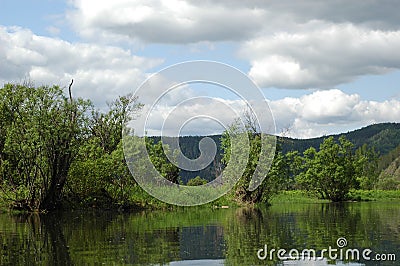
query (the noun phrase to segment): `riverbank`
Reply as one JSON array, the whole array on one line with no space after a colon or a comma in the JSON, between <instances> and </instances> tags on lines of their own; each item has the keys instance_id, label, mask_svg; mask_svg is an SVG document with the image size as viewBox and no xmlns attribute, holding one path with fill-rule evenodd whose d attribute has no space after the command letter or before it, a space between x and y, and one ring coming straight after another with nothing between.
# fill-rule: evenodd
<instances>
[{"instance_id":1,"label":"riverbank","mask_svg":"<svg viewBox=\"0 0 400 266\"><path fill-rule=\"evenodd\" d=\"M128 212L142 210L173 210L186 207L172 205L162 202L146 193L140 193L140 195L132 195L130 204L119 204L114 202L110 202L100 197L84 201L71 201L71 199L66 200L62 206L62 210L111 210L123 212ZM352 190L349 194L348 201L377 201L381 202L400 201L400 190ZM321 203L328 203L331 201L324 199L319 199L314 195L305 191L299 190L294 190L292 191L282 191L273 197L269 203L269 204L274 205L284 203L302 203L306 204ZM235 207L240 207L241 205L232 198L229 194L207 204L196 206L200 208L212 208L224 206ZM7 202L0 191L0 212L6 212L10 211L9 204L8 206ZM11 210L19 212L22 210Z\"/></svg>"},{"instance_id":2,"label":"riverbank","mask_svg":"<svg viewBox=\"0 0 400 266\"><path fill-rule=\"evenodd\" d=\"M352 190L349 194L348 201L377 201L381 202L394 201L400 201L400 190ZM273 197L270 203L273 205L280 203L328 203L331 201L323 199L319 199L313 195L305 191L299 190L294 190L292 191L283 191Z\"/></svg>"}]
</instances>

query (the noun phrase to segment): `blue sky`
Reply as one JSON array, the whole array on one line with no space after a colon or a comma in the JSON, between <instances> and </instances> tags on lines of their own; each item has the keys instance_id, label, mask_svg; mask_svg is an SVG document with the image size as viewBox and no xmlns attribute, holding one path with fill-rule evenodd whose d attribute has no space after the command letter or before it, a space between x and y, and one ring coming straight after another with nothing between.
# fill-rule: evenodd
<instances>
[{"instance_id":1,"label":"blue sky","mask_svg":"<svg viewBox=\"0 0 400 266\"><path fill-rule=\"evenodd\" d=\"M79 0L61 1L51 0L19 1L0 0L0 84L30 79L37 84L58 84L66 87L72 77L75 81L74 89L77 96L89 98L100 108L119 95L134 91L149 75L170 65L191 60L211 60L229 64L247 74L260 88L268 101L275 119L277 133L284 132L290 136L304 138L352 130L372 123L387 122L400 122L400 53L400 20L396 11L400 5L389 1L331 1L323 5L318 1L278 1L274 2L254 1L158 1L95 1ZM242 102L225 91L204 85L200 94L197 90L202 86L182 87L175 92L169 108L173 108L176 100L203 94L223 100L233 106L243 106ZM213 128L214 123L206 123L202 126L184 130L194 134L219 133L220 127ZM159 130L161 121L156 120L148 129L156 135ZM213 105L216 113L221 114L223 123L229 123L229 117L223 115L225 111ZM168 108L160 107L154 117L164 117L168 112ZM202 111L192 107L194 116ZM205 110L211 107L204 105Z\"/></svg>"}]
</instances>

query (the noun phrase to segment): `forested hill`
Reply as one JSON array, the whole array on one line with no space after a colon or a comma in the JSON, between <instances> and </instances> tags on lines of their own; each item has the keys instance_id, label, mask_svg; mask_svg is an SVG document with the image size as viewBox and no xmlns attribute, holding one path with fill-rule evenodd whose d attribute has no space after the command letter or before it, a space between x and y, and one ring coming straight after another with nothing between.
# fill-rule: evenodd
<instances>
[{"instance_id":1,"label":"forested hill","mask_svg":"<svg viewBox=\"0 0 400 266\"><path fill-rule=\"evenodd\" d=\"M343 135L355 145L355 148L361 147L362 145L366 144L370 147L374 147L376 151L383 155L388 153L397 147L400 143L400 123L383 123L379 124L376 124L352 131L346 133L333 135L336 139ZM284 152L292 150L296 150L302 152L310 147L313 147L317 149L324 139L330 136L323 136L323 137L307 139L301 139L283 138L283 143L282 148Z\"/></svg>"},{"instance_id":2,"label":"forested hill","mask_svg":"<svg viewBox=\"0 0 400 266\"><path fill-rule=\"evenodd\" d=\"M372 125L356 130L341 134L333 135L336 139L343 135L355 145L355 148L361 147L362 145L366 144L370 147L374 147L377 152L381 155L387 155L394 150L400 145L400 123L383 123ZM221 170L221 155L222 151L220 147L220 135L214 135L209 137L211 137L217 145L217 155L214 161L205 169L197 172L181 171L180 175L184 184L190 179L199 176L210 181L216 177ZM278 141L281 145L283 153L293 150L297 150L301 153L311 147L318 149L323 140L330 136L323 136L323 137L307 139L282 138L278 138ZM194 159L199 157L200 153L198 146L202 136L185 136L180 138L180 147L183 153L189 158ZM157 142L161 139L158 137L151 137ZM391 160L387 164L384 168L390 164Z\"/></svg>"}]
</instances>

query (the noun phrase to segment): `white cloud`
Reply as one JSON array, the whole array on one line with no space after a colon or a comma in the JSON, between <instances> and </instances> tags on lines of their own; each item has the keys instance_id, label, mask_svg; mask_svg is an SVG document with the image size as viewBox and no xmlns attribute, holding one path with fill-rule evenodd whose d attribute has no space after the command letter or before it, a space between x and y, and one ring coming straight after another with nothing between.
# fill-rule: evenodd
<instances>
[{"instance_id":1,"label":"white cloud","mask_svg":"<svg viewBox=\"0 0 400 266\"><path fill-rule=\"evenodd\" d=\"M331 88L339 84L349 82L362 75L381 74L400 68L400 55L397 51L400 46L400 31L383 31L357 27L351 24L326 24L322 22L314 22L313 29L306 28L295 33L281 32L271 35L262 36L248 41L242 46L240 54L251 62L251 68L249 74L259 85L265 87L272 86L290 88Z\"/></svg>"},{"instance_id":2,"label":"white cloud","mask_svg":"<svg viewBox=\"0 0 400 266\"><path fill-rule=\"evenodd\" d=\"M348 95L339 90L335 89L334 90L322 91L317 91L309 95L304 96L300 99L302 112L301 113L302 118L308 121L313 122L335 122L337 123L343 120L347 121L352 118L354 106L356 106L360 101L360 96L356 94Z\"/></svg>"},{"instance_id":3,"label":"white cloud","mask_svg":"<svg viewBox=\"0 0 400 266\"><path fill-rule=\"evenodd\" d=\"M238 54L252 65L249 74L261 87L300 88L315 88L330 89L338 85L352 81L361 76L381 74L400 68L400 54L396 51L400 45L400 18L397 12L400 4L389 1L347 1L341 0L325 2L307 0L294 3L290 0L269 2L260 0L242 1L224 0L220 1L138 0L131 1L125 0L107 1L73 0L67 14L68 19L80 35L90 40L103 41L108 43L124 41L138 43L185 44L201 43L234 42L242 46Z\"/></svg>"},{"instance_id":4,"label":"white cloud","mask_svg":"<svg viewBox=\"0 0 400 266\"><path fill-rule=\"evenodd\" d=\"M0 27L0 41L2 45L0 49L0 83L13 82L29 79L38 85L58 84L65 87L72 78L75 80L73 90L77 96L91 99L97 104L103 104L107 101L114 99L119 95L123 95L133 91L140 83L144 81L147 75L145 71L161 63L161 59L153 59L136 56L129 51L118 47L85 43L72 43L57 39L39 36L26 29L15 27Z\"/></svg>"},{"instance_id":5,"label":"white cloud","mask_svg":"<svg viewBox=\"0 0 400 266\"><path fill-rule=\"evenodd\" d=\"M268 102L276 124L276 133L298 138L310 138L335 133L342 133L375 123L388 122L400 122L400 100L394 100L379 102L362 100L358 94L348 94L336 89L330 90L316 91L298 98L289 97L282 99ZM190 118L195 118L191 123L187 123L184 130L185 134L201 135L222 133L223 127L216 122L211 122L212 119L204 120L204 116L217 119L225 127L231 124L235 118L242 114L246 106L242 100L227 100L219 98L203 99L192 96L185 99L181 98L180 104L168 105L164 104L155 106L148 119L146 129L149 135L160 135L162 125L166 122L163 134L178 136L176 130L181 128ZM259 119L264 129L272 130L268 117L262 101L251 102L257 113L264 114ZM143 124L146 117L143 116L133 123ZM147 106L142 114L147 114L149 106Z\"/></svg>"},{"instance_id":6,"label":"white cloud","mask_svg":"<svg viewBox=\"0 0 400 266\"><path fill-rule=\"evenodd\" d=\"M72 2L74 9L67 12L67 17L81 35L87 38L103 39L108 41L129 40L159 43L194 43L204 41L218 41L242 39L251 35L256 29L262 25L262 16L264 12L257 8L244 6L229 8L229 2L222 3L214 2L196 2L176 0L165 1L157 0L146 1L142 0L130 1L125 0L107 1L94 1L77 0Z\"/></svg>"},{"instance_id":7,"label":"white cloud","mask_svg":"<svg viewBox=\"0 0 400 266\"><path fill-rule=\"evenodd\" d=\"M162 63L161 59L146 58L135 55L129 50L115 46L120 41L147 43L176 44L183 49L185 44L207 44L211 47L220 42L233 42L241 48L237 55L250 63L249 75L262 87L274 86L284 88L314 88L314 92L299 98L287 98L269 102L276 120L278 133L285 128L290 128L291 137L312 137L333 132L341 132L372 123L389 121L400 122L400 100L378 102L362 100L360 94L347 94L333 88L339 84L346 83L361 76L387 73L400 68L400 17L397 10L399 4L388 1L346 1L342 0L325 2L315 1L294 2L290 0L268 2L260 0L244 1L231 0L213 1L198 1L126 0L108 1L70 0L71 7L66 16L76 31L88 41L74 43L36 35L29 30L15 27L0 27L0 83L31 79L37 84L59 84L64 87L74 78L73 92L78 96L92 99L99 104L132 91L147 77L149 70ZM188 98L199 95L186 86L169 93L154 112L149 128L153 132L158 132L162 122L172 107ZM211 111L221 116L222 123L228 123L234 118L222 109L223 104L216 99L199 105L187 104L181 107L182 115L194 115ZM206 134L220 130L217 123L206 123L200 119L191 123L196 134ZM228 105L243 108L244 102L219 99ZM158 92L146 91L141 99L145 102ZM171 129L179 125L180 117L176 116L176 120L172 119ZM58 28L48 27L50 34L59 34ZM188 49L202 49L202 47L188 46ZM166 46L161 45L159 55Z\"/></svg>"},{"instance_id":8,"label":"white cloud","mask_svg":"<svg viewBox=\"0 0 400 266\"><path fill-rule=\"evenodd\" d=\"M72 9L68 11L67 18L83 36L97 38L111 36L121 39L141 40L146 42L169 43L193 43L203 41L232 41L243 40L261 32L290 31L303 24L317 20L333 23L350 23L356 25L387 29L398 28L400 21L397 11L396 3L389 1L347 1L341 0L322 3L318 1L303 1L294 3L290 0L283 0L274 2L259 0L242 1L228 0L213 1L181 0L119 0L111 1L101 0L94 2L90 0L73 0L71 3Z\"/></svg>"},{"instance_id":9,"label":"white cloud","mask_svg":"<svg viewBox=\"0 0 400 266\"><path fill-rule=\"evenodd\" d=\"M168 136L187 135L202 135L221 134L241 113L244 109L245 105L242 101L227 100L220 98L210 98L206 96L190 96L186 98L182 98L178 104L175 100L173 103L169 101L169 96L165 95L166 101L173 104L165 104L145 105L141 113L137 120L131 122L131 126L135 129L136 134L142 135L145 131L149 135L160 135L161 133Z\"/></svg>"},{"instance_id":10,"label":"white cloud","mask_svg":"<svg viewBox=\"0 0 400 266\"><path fill-rule=\"evenodd\" d=\"M277 126L277 134L288 128L290 132L284 132L293 137L302 138L318 137L326 134L341 133L374 123L389 122L400 122L400 100L394 100L379 102L362 100L358 94L348 94L336 89L331 90L317 91L303 96L299 98L285 98L280 100L268 102L274 115Z\"/></svg>"}]
</instances>

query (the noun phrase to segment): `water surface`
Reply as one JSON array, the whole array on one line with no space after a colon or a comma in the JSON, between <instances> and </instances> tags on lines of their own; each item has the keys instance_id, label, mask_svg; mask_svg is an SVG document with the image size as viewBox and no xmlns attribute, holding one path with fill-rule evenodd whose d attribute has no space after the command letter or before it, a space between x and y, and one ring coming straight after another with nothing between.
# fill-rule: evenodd
<instances>
[{"instance_id":1,"label":"water surface","mask_svg":"<svg viewBox=\"0 0 400 266\"><path fill-rule=\"evenodd\" d=\"M187 265L331 265L400 265L400 203L365 203L327 204L277 204L268 208L237 208L223 209L191 208L173 211L149 211L126 214L107 212L70 212L42 215L22 215L0 214L0 265L7 265ZM276 254L261 261L256 252L266 247L268 252L273 249L298 250L311 249L316 250L318 257L323 249L335 248L339 250L337 241L340 237L345 238L347 245L341 249L372 250L371 256L377 254L393 254L398 261L370 261L340 258L333 259L326 254L316 261L302 260L296 261L278 259Z\"/></svg>"}]
</instances>

